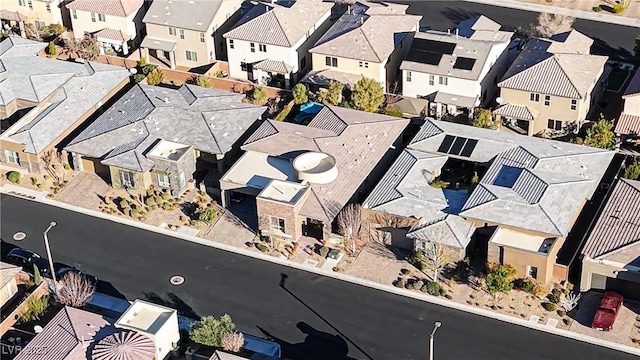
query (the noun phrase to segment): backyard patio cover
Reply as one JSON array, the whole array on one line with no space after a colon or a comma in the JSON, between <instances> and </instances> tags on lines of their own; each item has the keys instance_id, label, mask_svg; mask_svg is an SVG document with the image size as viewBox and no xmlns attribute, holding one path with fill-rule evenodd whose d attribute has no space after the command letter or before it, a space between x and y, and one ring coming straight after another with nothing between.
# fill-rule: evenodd
<instances>
[{"instance_id":1,"label":"backyard patio cover","mask_svg":"<svg viewBox=\"0 0 640 360\"><path fill-rule=\"evenodd\" d=\"M153 38L149 37L145 37L140 46L144 48L152 48L150 49L165 51L170 52L176 50L176 42L172 42Z\"/></svg>"}]
</instances>

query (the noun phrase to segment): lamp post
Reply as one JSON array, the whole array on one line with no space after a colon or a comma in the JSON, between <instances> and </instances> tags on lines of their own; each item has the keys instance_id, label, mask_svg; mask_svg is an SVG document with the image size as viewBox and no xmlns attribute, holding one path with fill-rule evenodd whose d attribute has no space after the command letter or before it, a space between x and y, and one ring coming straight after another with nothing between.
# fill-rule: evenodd
<instances>
[{"instance_id":1,"label":"lamp post","mask_svg":"<svg viewBox=\"0 0 640 360\"><path fill-rule=\"evenodd\" d=\"M438 322L435 322L433 330L430 335L429 352L429 360L433 360L434 358L434 337L436 332L439 327L441 327L442 323L437 321Z\"/></svg>"},{"instance_id":2,"label":"lamp post","mask_svg":"<svg viewBox=\"0 0 640 360\"><path fill-rule=\"evenodd\" d=\"M48 236L47 236L49 231L58 224L55 224L57 223L52 221L49 225L47 229L44 231L43 236L47 253L52 278L54 283L54 288L57 284L56 280L55 271L50 248Z\"/></svg>"}]
</instances>

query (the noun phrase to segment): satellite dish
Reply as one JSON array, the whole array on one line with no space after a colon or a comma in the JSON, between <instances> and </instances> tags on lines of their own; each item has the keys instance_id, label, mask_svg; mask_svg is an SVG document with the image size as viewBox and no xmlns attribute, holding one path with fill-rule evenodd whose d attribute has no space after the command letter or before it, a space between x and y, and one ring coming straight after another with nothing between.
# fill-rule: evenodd
<instances>
[{"instance_id":1,"label":"satellite dish","mask_svg":"<svg viewBox=\"0 0 640 360\"><path fill-rule=\"evenodd\" d=\"M39 325L35 325L34 328L34 332L37 334L41 333L43 331L43 327Z\"/></svg>"},{"instance_id":2,"label":"satellite dish","mask_svg":"<svg viewBox=\"0 0 640 360\"><path fill-rule=\"evenodd\" d=\"M129 72L133 75L137 74L137 72L138 72L136 68L131 68L130 67Z\"/></svg>"},{"instance_id":3,"label":"satellite dish","mask_svg":"<svg viewBox=\"0 0 640 360\"><path fill-rule=\"evenodd\" d=\"M500 97L497 97L496 100L496 102L500 105L504 103L504 99Z\"/></svg>"}]
</instances>

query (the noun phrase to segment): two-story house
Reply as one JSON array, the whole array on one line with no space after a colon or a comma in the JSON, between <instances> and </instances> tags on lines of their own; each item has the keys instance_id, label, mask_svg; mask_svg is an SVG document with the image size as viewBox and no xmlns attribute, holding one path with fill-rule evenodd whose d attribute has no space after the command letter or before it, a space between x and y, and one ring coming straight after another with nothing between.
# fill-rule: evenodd
<instances>
[{"instance_id":1,"label":"two-story house","mask_svg":"<svg viewBox=\"0 0 640 360\"><path fill-rule=\"evenodd\" d=\"M316 0L300 0L292 4L259 3L240 19L234 28L223 36L227 39L227 50L230 76L234 78L253 81L261 85L268 85L289 88L299 80L311 66L311 60L308 53L309 49L330 26L329 18L333 4Z\"/></svg>"},{"instance_id":2,"label":"two-story house","mask_svg":"<svg viewBox=\"0 0 640 360\"><path fill-rule=\"evenodd\" d=\"M0 10L0 19L6 22L10 25L15 24L19 26L18 23L22 21L26 23L33 24L37 30L51 24L63 24L63 11L65 10L63 6L64 0L8 0L2 2L2 10Z\"/></svg>"},{"instance_id":3,"label":"two-story house","mask_svg":"<svg viewBox=\"0 0 640 360\"><path fill-rule=\"evenodd\" d=\"M620 137L623 143L627 141L636 142L640 139L640 71L637 71L628 84L625 91L622 96L624 103L624 108L622 113L616 123L615 128L615 132L618 137Z\"/></svg>"},{"instance_id":4,"label":"two-story house","mask_svg":"<svg viewBox=\"0 0 640 360\"><path fill-rule=\"evenodd\" d=\"M81 38L86 34L92 34L101 45L101 52L105 53L114 52L126 55L141 42L144 32L144 27L142 20L145 11L144 0L74 0L66 5L70 12L73 31L76 38Z\"/></svg>"},{"instance_id":5,"label":"two-story house","mask_svg":"<svg viewBox=\"0 0 640 360\"><path fill-rule=\"evenodd\" d=\"M608 57L588 54L594 40L574 30L555 35L548 39L533 38L526 43L523 49L498 85L500 89L500 105L493 113L503 118L503 123L530 136L542 133L564 133L578 130L599 99L604 93L604 69Z\"/></svg>"},{"instance_id":6,"label":"two-story house","mask_svg":"<svg viewBox=\"0 0 640 360\"><path fill-rule=\"evenodd\" d=\"M384 89L390 89L397 79L399 65L411 40L411 36L419 29L420 16L405 14L409 5L390 4L371 2L364 3L356 2L343 14L309 51L312 58L312 71L302 81L312 86L324 87L331 80L351 85L363 77L371 78L382 84Z\"/></svg>"},{"instance_id":7,"label":"two-story house","mask_svg":"<svg viewBox=\"0 0 640 360\"><path fill-rule=\"evenodd\" d=\"M152 3L143 20L146 27L146 35L141 45L145 50L144 54L150 62L163 64L172 69L179 67L188 69L208 64L217 59L226 60L226 44L222 35L233 25L235 16L242 5L243 0L157 0Z\"/></svg>"},{"instance_id":8,"label":"two-story house","mask_svg":"<svg viewBox=\"0 0 640 360\"><path fill-rule=\"evenodd\" d=\"M472 114L475 107L490 105L497 93L497 82L508 69L508 49L513 33L500 30L501 25L482 15L462 22L453 32L430 31L417 33L400 68L402 72L402 94L406 97L429 99L429 114L439 119L445 115Z\"/></svg>"}]
</instances>

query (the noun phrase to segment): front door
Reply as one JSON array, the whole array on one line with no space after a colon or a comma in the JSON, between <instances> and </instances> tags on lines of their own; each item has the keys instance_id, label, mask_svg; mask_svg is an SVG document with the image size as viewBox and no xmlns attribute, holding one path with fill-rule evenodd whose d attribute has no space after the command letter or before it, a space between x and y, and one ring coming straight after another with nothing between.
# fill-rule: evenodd
<instances>
[{"instance_id":1,"label":"front door","mask_svg":"<svg viewBox=\"0 0 640 360\"><path fill-rule=\"evenodd\" d=\"M302 223L302 229L304 236L310 237L314 238L318 240L323 240L323 223L318 220L307 218L306 223Z\"/></svg>"}]
</instances>

